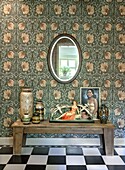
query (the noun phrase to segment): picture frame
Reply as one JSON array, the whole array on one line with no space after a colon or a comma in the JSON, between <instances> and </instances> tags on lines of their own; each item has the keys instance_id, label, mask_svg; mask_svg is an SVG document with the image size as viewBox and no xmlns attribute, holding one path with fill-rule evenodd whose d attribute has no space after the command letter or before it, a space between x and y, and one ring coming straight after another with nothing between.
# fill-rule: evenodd
<instances>
[{"instance_id":1,"label":"picture frame","mask_svg":"<svg viewBox=\"0 0 125 170\"><path fill-rule=\"evenodd\" d=\"M81 87L80 90L80 104L85 105L89 105L87 104L91 105L89 103L89 99L91 96L90 97L87 95L91 95L87 93L90 92L92 92L93 102L95 100L97 103L97 107L96 105L97 109L96 113L97 111L96 115L94 119L97 119L95 118L99 119L99 109L101 105L101 97L100 99L101 95L101 91L100 87ZM93 111L94 109L94 103L93 105Z\"/></svg>"}]
</instances>

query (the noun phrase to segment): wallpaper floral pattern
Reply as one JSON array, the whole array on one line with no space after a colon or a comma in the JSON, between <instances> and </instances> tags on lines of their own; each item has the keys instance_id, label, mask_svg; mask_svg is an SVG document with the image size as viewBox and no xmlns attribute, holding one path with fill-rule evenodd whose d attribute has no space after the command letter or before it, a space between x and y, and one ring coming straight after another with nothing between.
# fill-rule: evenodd
<instances>
[{"instance_id":1,"label":"wallpaper floral pattern","mask_svg":"<svg viewBox=\"0 0 125 170\"><path fill-rule=\"evenodd\" d=\"M101 87L101 102L106 104L110 109L110 114L109 118L115 125L115 137L125 137L125 126L124 128L125 120L125 0L53 0L0 0L0 136L11 136L12 132L11 125L15 120L19 118L19 96L21 87L28 86L32 87L34 98L34 105L37 100L42 100L46 109L46 113L45 118L49 117L50 109L58 103L70 103L72 99L80 101L80 87ZM73 35L79 43L82 51L82 68L76 80L69 84L60 84L53 79L48 69L47 58L48 49L51 42L55 36L64 32Z\"/></svg>"}]
</instances>

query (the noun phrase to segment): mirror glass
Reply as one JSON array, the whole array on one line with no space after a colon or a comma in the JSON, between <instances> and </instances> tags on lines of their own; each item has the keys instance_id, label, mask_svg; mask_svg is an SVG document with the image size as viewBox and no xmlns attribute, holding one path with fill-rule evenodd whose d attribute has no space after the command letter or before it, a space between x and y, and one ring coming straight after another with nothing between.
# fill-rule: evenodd
<instances>
[{"instance_id":1,"label":"mirror glass","mask_svg":"<svg viewBox=\"0 0 125 170\"><path fill-rule=\"evenodd\" d=\"M74 80L78 74L80 70L81 66L81 52L80 47L78 43L74 37L70 35L66 34L61 34L54 38L54 39L50 45L48 53L48 64L50 72L54 78L55 79L59 82L62 83L68 83Z\"/></svg>"}]
</instances>

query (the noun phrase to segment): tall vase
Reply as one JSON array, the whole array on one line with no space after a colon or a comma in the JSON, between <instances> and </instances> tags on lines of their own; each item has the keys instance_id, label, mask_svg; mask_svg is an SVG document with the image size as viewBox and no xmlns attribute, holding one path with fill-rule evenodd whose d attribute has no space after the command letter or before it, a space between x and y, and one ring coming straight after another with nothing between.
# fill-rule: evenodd
<instances>
[{"instance_id":1,"label":"tall vase","mask_svg":"<svg viewBox=\"0 0 125 170\"><path fill-rule=\"evenodd\" d=\"M109 112L108 108L106 108L108 107L103 104L101 107L99 115L100 121L102 124L106 124L108 120Z\"/></svg>"},{"instance_id":2,"label":"tall vase","mask_svg":"<svg viewBox=\"0 0 125 170\"><path fill-rule=\"evenodd\" d=\"M23 87L25 88L22 88L20 95L20 114L21 120L23 118L25 113L27 113L31 119L33 115L33 98L32 89L28 87Z\"/></svg>"}]
</instances>

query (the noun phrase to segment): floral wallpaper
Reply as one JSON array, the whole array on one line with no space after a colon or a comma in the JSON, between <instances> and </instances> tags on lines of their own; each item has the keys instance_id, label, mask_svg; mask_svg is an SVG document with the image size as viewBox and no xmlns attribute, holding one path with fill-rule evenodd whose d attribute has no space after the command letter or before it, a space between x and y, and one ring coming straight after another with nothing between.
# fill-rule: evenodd
<instances>
[{"instance_id":1,"label":"floral wallpaper","mask_svg":"<svg viewBox=\"0 0 125 170\"><path fill-rule=\"evenodd\" d=\"M80 87L101 87L101 102L107 105L110 110L109 120L115 124L115 137L125 137L125 58L125 0L54 0L0 0L0 136L12 136L12 131L11 124L19 118L19 96L21 87L28 86L33 88L34 104L38 100L42 100L46 109L46 113L45 118L49 117L50 109L58 103L70 103L73 98L79 102L80 102ZM70 34L76 38L80 45L82 52L82 68L77 78L72 83L66 84L61 84L55 81L48 70L47 59L47 55L49 46L55 36L64 32ZM49 137L57 135L49 135Z\"/></svg>"}]
</instances>

